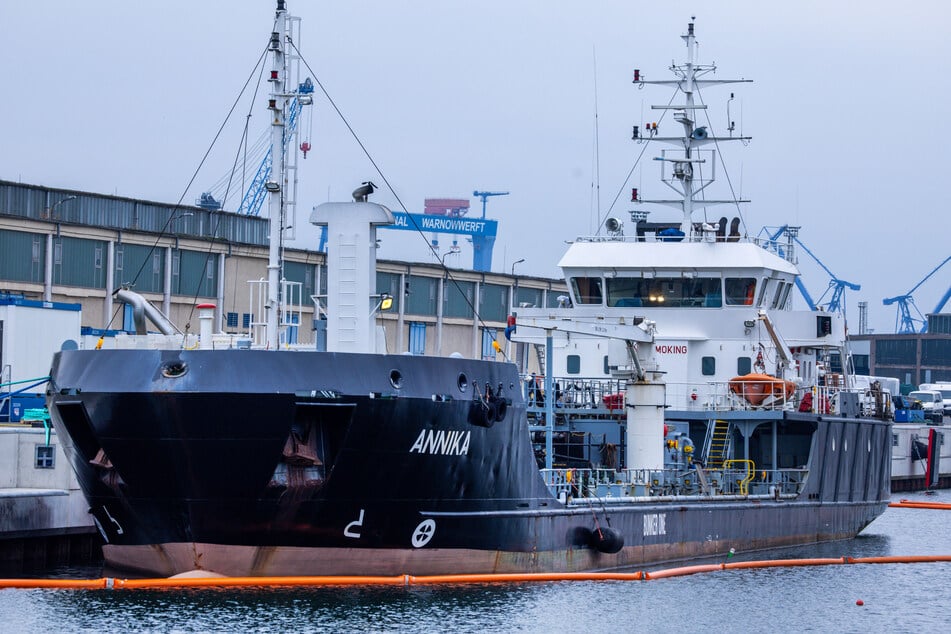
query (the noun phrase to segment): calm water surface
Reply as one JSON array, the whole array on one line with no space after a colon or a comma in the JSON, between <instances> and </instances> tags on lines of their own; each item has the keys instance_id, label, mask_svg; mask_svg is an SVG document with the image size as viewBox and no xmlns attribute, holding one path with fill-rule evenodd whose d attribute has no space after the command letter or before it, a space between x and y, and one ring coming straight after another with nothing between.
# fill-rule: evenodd
<instances>
[{"instance_id":1,"label":"calm water surface","mask_svg":"<svg viewBox=\"0 0 951 634\"><path fill-rule=\"evenodd\" d=\"M24 632L49 630L111 632L163 631L188 632L278 631L329 632L451 631L456 632L866 632L951 632L951 563L854 565L726 571L645 582L577 582L439 587L153 590L118 591L98 590L0 590L0 614L3 631ZM890 508L855 540L753 554L738 553L736 559L951 554L951 511ZM73 568L47 571L47 576L100 577L102 570ZM951 491L942 491L928 500L951 502ZM907 498L926 499L921 494L904 494Z\"/></svg>"}]
</instances>

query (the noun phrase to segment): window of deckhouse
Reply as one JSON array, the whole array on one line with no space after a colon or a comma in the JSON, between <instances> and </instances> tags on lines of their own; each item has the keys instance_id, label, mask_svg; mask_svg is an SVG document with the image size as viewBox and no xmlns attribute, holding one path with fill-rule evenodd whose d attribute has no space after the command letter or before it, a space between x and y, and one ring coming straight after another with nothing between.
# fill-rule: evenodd
<instances>
[{"instance_id":1,"label":"window of deckhouse","mask_svg":"<svg viewBox=\"0 0 951 634\"><path fill-rule=\"evenodd\" d=\"M721 307L722 301L719 278L691 278L672 277L647 279L637 278L607 278L607 297L608 307L668 307L672 308L689 307Z\"/></svg>"},{"instance_id":2,"label":"window of deckhouse","mask_svg":"<svg viewBox=\"0 0 951 634\"><path fill-rule=\"evenodd\" d=\"M725 293L727 305L753 305L755 295L756 279L751 277L733 278L725 278Z\"/></svg>"},{"instance_id":3,"label":"window of deckhouse","mask_svg":"<svg viewBox=\"0 0 951 634\"><path fill-rule=\"evenodd\" d=\"M602 279L599 277L575 277L571 279L571 283L574 294L579 304L601 304L603 296L602 287Z\"/></svg>"},{"instance_id":4,"label":"window of deckhouse","mask_svg":"<svg viewBox=\"0 0 951 634\"><path fill-rule=\"evenodd\" d=\"M761 307L765 305L767 295L770 284L769 285L770 279L764 277L760 289L759 296L757 300L756 305Z\"/></svg>"}]
</instances>

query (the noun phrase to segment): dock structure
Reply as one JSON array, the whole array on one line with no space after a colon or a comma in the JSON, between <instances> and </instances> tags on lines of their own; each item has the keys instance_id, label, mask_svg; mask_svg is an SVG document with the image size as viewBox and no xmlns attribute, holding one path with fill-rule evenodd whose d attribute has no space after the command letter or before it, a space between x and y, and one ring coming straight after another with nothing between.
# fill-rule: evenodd
<instances>
[{"instance_id":1,"label":"dock structure","mask_svg":"<svg viewBox=\"0 0 951 634\"><path fill-rule=\"evenodd\" d=\"M72 470L54 432L48 435L45 428L22 423L0 426L0 573L70 563L97 562L101 559L100 538Z\"/></svg>"}]
</instances>

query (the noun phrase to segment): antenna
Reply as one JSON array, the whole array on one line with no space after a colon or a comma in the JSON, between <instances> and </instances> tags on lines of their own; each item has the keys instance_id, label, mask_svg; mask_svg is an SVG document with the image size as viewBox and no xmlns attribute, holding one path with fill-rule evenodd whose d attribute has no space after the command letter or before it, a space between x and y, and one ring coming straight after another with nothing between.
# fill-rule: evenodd
<instances>
[{"instance_id":1,"label":"antenna","mask_svg":"<svg viewBox=\"0 0 951 634\"><path fill-rule=\"evenodd\" d=\"M597 73L596 50L594 46L593 49L594 99L594 146L593 150L594 154L594 177L592 185L595 201L596 217L600 218L600 174L599 163L600 159L599 152L599 132L598 109ZM589 216L589 230L593 229L591 219Z\"/></svg>"}]
</instances>

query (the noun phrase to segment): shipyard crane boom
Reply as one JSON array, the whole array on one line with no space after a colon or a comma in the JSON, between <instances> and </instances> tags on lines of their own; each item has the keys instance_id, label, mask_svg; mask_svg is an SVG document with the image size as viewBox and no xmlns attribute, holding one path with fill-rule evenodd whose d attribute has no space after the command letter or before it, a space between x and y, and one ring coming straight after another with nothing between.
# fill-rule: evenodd
<instances>
[{"instance_id":1,"label":"shipyard crane boom","mask_svg":"<svg viewBox=\"0 0 951 634\"><path fill-rule=\"evenodd\" d=\"M951 260L951 256L948 256L905 294L889 298L883 299L883 305L897 304L896 327L896 334L908 334L919 332L923 333L927 332L927 321L915 304L913 297L913 293L947 263ZM951 287L949 287L936 306L933 313L939 313L951 296ZM912 308L919 315L916 319L911 313ZM922 326L920 330L916 330L916 322L920 322Z\"/></svg>"},{"instance_id":2,"label":"shipyard crane boom","mask_svg":"<svg viewBox=\"0 0 951 634\"><path fill-rule=\"evenodd\" d=\"M828 268L798 237L793 237L797 243L826 273L830 278L829 285L826 293L830 289L833 291L828 304L828 311L832 312L845 313L845 308L844 295L846 289L857 291L861 289L860 285L837 278ZM825 296L824 292L819 301Z\"/></svg>"},{"instance_id":3,"label":"shipyard crane boom","mask_svg":"<svg viewBox=\"0 0 951 634\"><path fill-rule=\"evenodd\" d=\"M791 246L792 240L800 246L825 272L830 278L828 288L819 299L821 301L831 288L832 292L828 305L828 312L844 313L845 307L844 297L846 289L857 291L861 289L861 285L843 280L834 275L831 271L798 237L799 227L784 225L775 230L764 226L763 232L767 233L769 242L780 256L789 259L778 239L785 234ZM813 300L802 282L801 277L797 277L795 282L811 310L819 310L819 304Z\"/></svg>"},{"instance_id":4,"label":"shipyard crane boom","mask_svg":"<svg viewBox=\"0 0 951 634\"><path fill-rule=\"evenodd\" d=\"M485 219L486 217L486 205L488 197L496 196L500 196L509 195L509 192L486 192L474 191L473 196L481 198L482 202L482 218Z\"/></svg>"},{"instance_id":5,"label":"shipyard crane boom","mask_svg":"<svg viewBox=\"0 0 951 634\"><path fill-rule=\"evenodd\" d=\"M266 185L271 173L272 161L271 153L267 152L261 162L238 208L237 213L247 215L258 216L267 196ZM298 88L296 97L290 102L286 126L284 132L284 148L286 153L289 142L294 138L302 106L311 104L314 85L308 77Z\"/></svg>"}]
</instances>

